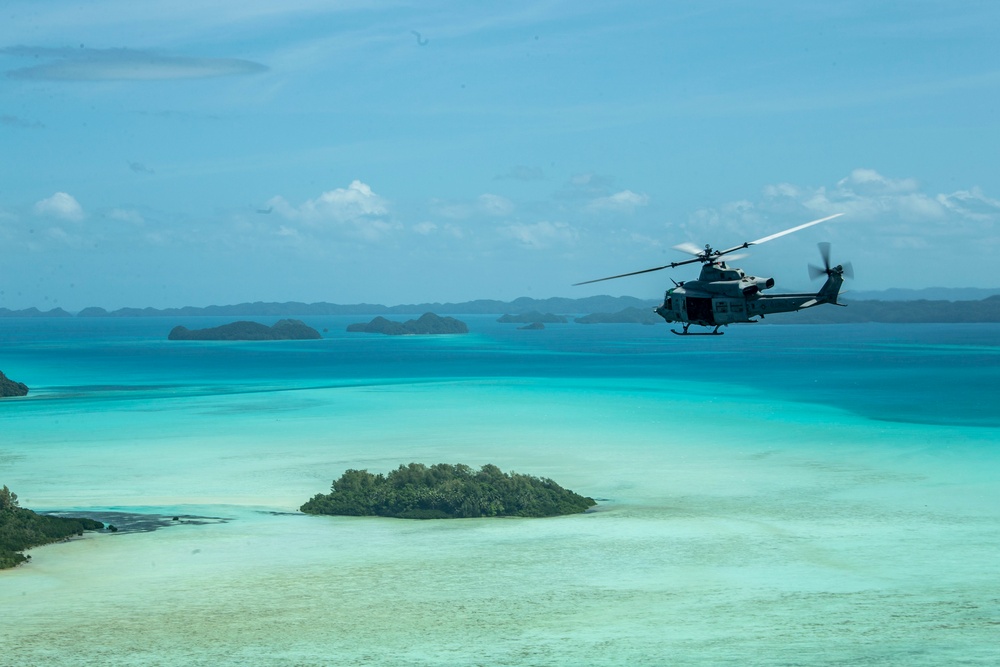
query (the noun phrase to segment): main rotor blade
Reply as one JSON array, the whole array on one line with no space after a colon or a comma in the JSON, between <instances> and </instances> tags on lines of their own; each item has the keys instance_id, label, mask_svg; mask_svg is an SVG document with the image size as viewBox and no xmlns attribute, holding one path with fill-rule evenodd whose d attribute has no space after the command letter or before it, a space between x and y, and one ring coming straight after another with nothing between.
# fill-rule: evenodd
<instances>
[{"instance_id":1,"label":"main rotor blade","mask_svg":"<svg viewBox=\"0 0 1000 667\"><path fill-rule=\"evenodd\" d=\"M806 223L762 238L752 242L747 242L723 251L715 251L710 256L704 251L690 243L683 243L673 247L676 249L696 256L692 259L652 268L573 284L572 286L583 285L662 270L696 262L709 262L738 250L754 245L760 244L843 215L841 212L833 215Z\"/></svg>"},{"instance_id":2,"label":"main rotor blade","mask_svg":"<svg viewBox=\"0 0 1000 667\"><path fill-rule=\"evenodd\" d=\"M679 244L672 247L673 249L693 255L698 256L702 255L705 251L703 248L700 248L694 244L689 242L686 242Z\"/></svg>"},{"instance_id":3,"label":"main rotor blade","mask_svg":"<svg viewBox=\"0 0 1000 667\"><path fill-rule=\"evenodd\" d=\"M786 235L829 220L833 219L842 215L842 213L839 213L816 220L776 233L751 242L747 245L755 245L764 243Z\"/></svg>"},{"instance_id":4,"label":"main rotor blade","mask_svg":"<svg viewBox=\"0 0 1000 667\"><path fill-rule=\"evenodd\" d=\"M576 286L600 282L630 276L642 274L693 263L702 261L700 257L688 260L684 260L679 262L673 262L669 264L652 268L598 279L572 284L572 286Z\"/></svg>"},{"instance_id":5,"label":"main rotor blade","mask_svg":"<svg viewBox=\"0 0 1000 667\"><path fill-rule=\"evenodd\" d=\"M677 263L662 266L639 271L622 274L617 275L573 284L572 286L576 286L594 283L624 277L657 271L677 265ZM698 260L689 260L681 263L688 263Z\"/></svg>"},{"instance_id":6,"label":"main rotor blade","mask_svg":"<svg viewBox=\"0 0 1000 667\"><path fill-rule=\"evenodd\" d=\"M841 267L843 271L843 275L847 278L852 279L854 278L854 272L852 263L848 262L842 264Z\"/></svg>"}]
</instances>

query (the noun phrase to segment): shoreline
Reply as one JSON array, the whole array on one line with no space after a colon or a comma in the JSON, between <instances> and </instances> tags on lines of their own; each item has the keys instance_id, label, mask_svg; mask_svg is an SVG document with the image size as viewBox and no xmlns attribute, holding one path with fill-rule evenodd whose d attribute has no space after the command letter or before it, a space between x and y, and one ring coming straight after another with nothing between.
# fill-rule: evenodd
<instances>
[{"instance_id":1,"label":"shoreline","mask_svg":"<svg viewBox=\"0 0 1000 667\"><path fill-rule=\"evenodd\" d=\"M144 513L115 510L34 510L38 515L53 516L64 518L85 518L99 521L105 524L105 533L120 534L152 532L164 528L183 525L202 525L228 523L234 519L223 517L212 517L188 514L178 514L174 515L155 513ZM114 526L116 530L109 531L108 526Z\"/></svg>"}]
</instances>

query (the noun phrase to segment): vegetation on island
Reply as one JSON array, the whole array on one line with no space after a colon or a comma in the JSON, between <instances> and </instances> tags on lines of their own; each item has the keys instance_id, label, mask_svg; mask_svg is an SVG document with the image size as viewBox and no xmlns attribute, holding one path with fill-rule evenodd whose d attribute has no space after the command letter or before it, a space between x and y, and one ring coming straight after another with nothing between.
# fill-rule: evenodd
<instances>
[{"instance_id":1,"label":"vegetation on island","mask_svg":"<svg viewBox=\"0 0 1000 667\"><path fill-rule=\"evenodd\" d=\"M468 326L463 322L451 317L441 317L429 311L416 320L408 320L404 322L400 322L389 320L381 316L376 317L367 323L359 323L348 325L347 332L376 333L387 335L417 335L440 334L468 334Z\"/></svg>"},{"instance_id":2,"label":"vegetation on island","mask_svg":"<svg viewBox=\"0 0 1000 667\"><path fill-rule=\"evenodd\" d=\"M0 490L0 569L13 567L29 559L22 551L31 548L63 540L90 530L100 530L105 527L102 522L84 518L64 518L37 514L30 510L19 506L16 494L5 485Z\"/></svg>"},{"instance_id":3,"label":"vegetation on island","mask_svg":"<svg viewBox=\"0 0 1000 667\"><path fill-rule=\"evenodd\" d=\"M495 465L487 464L477 471L466 465L437 464L429 467L418 463L409 463L387 474L373 474L365 470L348 470L332 484L330 494L317 494L300 508L302 512L312 514L392 517L414 519L433 519L512 516L525 517L544 517L580 513L595 505L594 500L565 489L550 479L515 473L504 473Z\"/></svg>"},{"instance_id":4,"label":"vegetation on island","mask_svg":"<svg viewBox=\"0 0 1000 667\"><path fill-rule=\"evenodd\" d=\"M28 394L29 388L23 383L9 379L1 370L0 373L0 397L13 397L24 396Z\"/></svg>"},{"instance_id":5,"label":"vegetation on island","mask_svg":"<svg viewBox=\"0 0 1000 667\"><path fill-rule=\"evenodd\" d=\"M168 335L168 340L230 341L300 340L309 340L320 339L321 335L318 331L299 320L289 319L282 319L270 327L256 322L248 321L240 321L216 327L196 330L190 330L183 326L176 326Z\"/></svg>"},{"instance_id":6,"label":"vegetation on island","mask_svg":"<svg viewBox=\"0 0 1000 667\"><path fill-rule=\"evenodd\" d=\"M842 294L840 302L848 307L842 308L810 308L780 317L769 315L766 321L777 324L818 324L881 323L1000 323L1000 294L974 301L917 300L901 301L856 300L849 294Z\"/></svg>"},{"instance_id":7,"label":"vegetation on island","mask_svg":"<svg viewBox=\"0 0 1000 667\"><path fill-rule=\"evenodd\" d=\"M543 323L566 323L568 319L564 316L551 313L542 313L536 310L530 311L518 314L505 314L496 320L500 323L516 323L520 324Z\"/></svg>"}]
</instances>

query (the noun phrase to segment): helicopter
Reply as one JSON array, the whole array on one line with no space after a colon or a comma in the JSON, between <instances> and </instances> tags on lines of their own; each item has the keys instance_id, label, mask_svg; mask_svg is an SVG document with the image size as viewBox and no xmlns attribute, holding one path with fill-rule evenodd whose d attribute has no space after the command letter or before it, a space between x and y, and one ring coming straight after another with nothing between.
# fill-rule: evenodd
<instances>
[{"instance_id":1,"label":"helicopter","mask_svg":"<svg viewBox=\"0 0 1000 667\"><path fill-rule=\"evenodd\" d=\"M838 213L723 250L714 250L709 244L702 249L690 243L677 244L674 249L691 254L694 258L638 271L577 283L573 286L583 285L661 270L698 262L703 263L699 279L680 283L673 281L675 286L666 291L663 303L653 310L668 323L677 322L682 324L682 331L671 329L672 333L679 335L723 335L719 329L733 323L757 322L767 314L796 311L826 303L842 306L837 300L844 278L853 278L853 269L850 263L832 266L830 260L830 244L825 242L818 244L824 267L809 265L810 276L815 279L825 274L828 278L817 293L763 294L776 284L773 278L761 278L747 274L741 269L729 266L726 260L734 261L748 255L731 253L767 242L843 215ZM711 332L688 332L691 324L714 328Z\"/></svg>"}]
</instances>

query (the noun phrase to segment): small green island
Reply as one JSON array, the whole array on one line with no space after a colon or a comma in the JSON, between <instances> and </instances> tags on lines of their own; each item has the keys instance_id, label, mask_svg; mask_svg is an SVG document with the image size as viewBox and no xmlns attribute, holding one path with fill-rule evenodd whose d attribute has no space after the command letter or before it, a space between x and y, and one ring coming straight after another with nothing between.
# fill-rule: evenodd
<instances>
[{"instance_id":1,"label":"small green island","mask_svg":"<svg viewBox=\"0 0 1000 667\"><path fill-rule=\"evenodd\" d=\"M0 373L0 397L18 397L27 395L29 391L28 387L23 383L9 379L1 370Z\"/></svg>"},{"instance_id":2,"label":"small green island","mask_svg":"<svg viewBox=\"0 0 1000 667\"><path fill-rule=\"evenodd\" d=\"M544 324L549 323L566 323L568 319L564 316L558 315L551 313L542 313L536 310L518 314L505 314L496 320L500 323L514 323L525 324L540 323Z\"/></svg>"},{"instance_id":3,"label":"small green island","mask_svg":"<svg viewBox=\"0 0 1000 667\"><path fill-rule=\"evenodd\" d=\"M168 335L168 340L221 341L261 341L284 340L314 340L322 337L318 331L299 320L293 319L283 319L269 327L263 324L251 321L239 321L217 327L193 330L188 329L181 325L174 327Z\"/></svg>"},{"instance_id":4,"label":"small green island","mask_svg":"<svg viewBox=\"0 0 1000 667\"><path fill-rule=\"evenodd\" d=\"M546 517L580 513L596 505L596 501L565 489L550 479L515 473L504 473L495 465L487 464L477 471L466 465L437 464L429 466L417 463L400 466L386 475L351 469L334 481L329 494L317 494L299 509L306 514L391 517L413 519L435 519L514 516L519 517Z\"/></svg>"},{"instance_id":5,"label":"small green island","mask_svg":"<svg viewBox=\"0 0 1000 667\"><path fill-rule=\"evenodd\" d=\"M28 509L19 506L16 494L5 485L0 490L0 569L15 567L31 558L20 552L27 549L64 540L73 536L82 535L83 531L101 530L105 527L102 522L84 518L65 518L38 514Z\"/></svg>"},{"instance_id":6,"label":"small green island","mask_svg":"<svg viewBox=\"0 0 1000 667\"><path fill-rule=\"evenodd\" d=\"M468 326L463 322L451 317L441 317L429 311L416 320L411 319L404 322L391 321L379 315L367 323L357 323L348 325L347 332L376 333L387 335L429 335L452 334L468 334Z\"/></svg>"}]
</instances>

